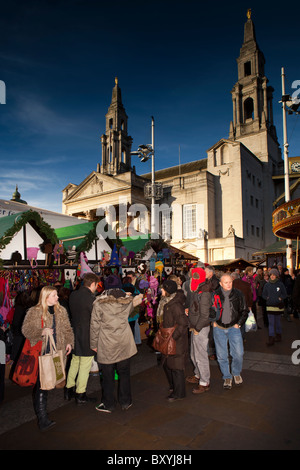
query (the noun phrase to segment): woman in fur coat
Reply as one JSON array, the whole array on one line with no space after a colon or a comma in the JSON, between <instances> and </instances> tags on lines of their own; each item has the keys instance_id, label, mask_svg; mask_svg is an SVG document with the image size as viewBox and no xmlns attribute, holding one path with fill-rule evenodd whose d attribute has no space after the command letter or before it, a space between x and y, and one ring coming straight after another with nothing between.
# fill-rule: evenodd
<instances>
[{"instance_id":1,"label":"woman in fur coat","mask_svg":"<svg viewBox=\"0 0 300 470\"><path fill-rule=\"evenodd\" d=\"M38 304L28 310L23 323L22 330L23 335L29 340L32 346L42 340L42 351L46 348L46 338L45 336L47 332L53 335L56 346L58 350L66 351L66 356L70 354L74 345L74 336L66 309L59 304L57 292L56 288L51 286L44 286L41 291ZM47 398L48 392L40 388L39 376L33 390L33 406L38 419L38 423L40 430L45 431L56 423L48 419L47 412Z\"/></svg>"}]
</instances>

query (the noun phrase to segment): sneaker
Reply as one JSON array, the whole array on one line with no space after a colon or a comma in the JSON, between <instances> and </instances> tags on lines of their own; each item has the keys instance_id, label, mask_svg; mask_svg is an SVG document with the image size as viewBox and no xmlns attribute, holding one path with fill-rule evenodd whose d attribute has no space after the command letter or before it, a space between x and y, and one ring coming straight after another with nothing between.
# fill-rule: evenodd
<instances>
[{"instance_id":1,"label":"sneaker","mask_svg":"<svg viewBox=\"0 0 300 470\"><path fill-rule=\"evenodd\" d=\"M232 379L227 378L227 379L224 380L223 387L225 389L231 389L232 387Z\"/></svg>"},{"instance_id":2,"label":"sneaker","mask_svg":"<svg viewBox=\"0 0 300 470\"><path fill-rule=\"evenodd\" d=\"M111 413L111 409L110 411L108 408L107 409L103 403L100 403L99 405L94 408L98 411L109 413Z\"/></svg>"},{"instance_id":3,"label":"sneaker","mask_svg":"<svg viewBox=\"0 0 300 470\"><path fill-rule=\"evenodd\" d=\"M235 385L241 385L243 382L243 380L241 376L240 375L238 376L234 376L234 381Z\"/></svg>"},{"instance_id":4,"label":"sneaker","mask_svg":"<svg viewBox=\"0 0 300 470\"><path fill-rule=\"evenodd\" d=\"M124 405L121 407L122 411L126 411L134 404L132 403L128 404L130 405Z\"/></svg>"}]
</instances>

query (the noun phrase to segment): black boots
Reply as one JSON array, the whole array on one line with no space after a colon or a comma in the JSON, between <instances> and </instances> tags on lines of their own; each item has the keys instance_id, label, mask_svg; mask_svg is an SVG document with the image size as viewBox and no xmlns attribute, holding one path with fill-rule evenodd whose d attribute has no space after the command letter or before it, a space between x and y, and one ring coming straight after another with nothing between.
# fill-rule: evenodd
<instances>
[{"instance_id":1,"label":"black boots","mask_svg":"<svg viewBox=\"0 0 300 470\"><path fill-rule=\"evenodd\" d=\"M42 390L38 388L34 391L33 399L33 403L35 412L38 419L38 424L39 428L41 431L45 431L49 429L56 424L53 420L52 422L48 417L47 412L47 396L48 392L46 390Z\"/></svg>"},{"instance_id":2,"label":"black boots","mask_svg":"<svg viewBox=\"0 0 300 470\"><path fill-rule=\"evenodd\" d=\"M64 390L64 399L70 401L74 398L77 405L81 405L86 403L89 402L95 402L96 400L96 398L88 397L86 394L86 392L80 393L76 393L75 391L75 387L71 387L69 388L65 387Z\"/></svg>"},{"instance_id":3,"label":"black boots","mask_svg":"<svg viewBox=\"0 0 300 470\"><path fill-rule=\"evenodd\" d=\"M86 394L86 392L82 393L76 393L75 396L75 401L77 405L81 405L86 403L89 402L95 402L96 400L96 398L92 397L88 397Z\"/></svg>"},{"instance_id":4,"label":"black boots","mask_svg":"<svg viewBox=\"0 0 300 470\"><path fill-rule=\"evenodd\" d=\"M65 387L64 390L64 399L69 401L73 398L75 397L75 391L74 387L69 388Z\"/></svg>"}]
</instances>

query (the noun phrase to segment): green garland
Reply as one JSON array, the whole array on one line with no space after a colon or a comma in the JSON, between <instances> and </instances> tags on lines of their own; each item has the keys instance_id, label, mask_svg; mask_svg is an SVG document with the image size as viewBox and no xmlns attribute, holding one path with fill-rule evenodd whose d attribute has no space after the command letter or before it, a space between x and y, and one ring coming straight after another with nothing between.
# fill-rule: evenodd
<instances>
[{"instance_id":1,"label":"green garland","mask_svg":"<svg viewBox=\"0 0 300 470\"><path fill-rule=\"evenodd\" d=\"M54 246L57 242L58 244L58 239L54 231L50 225L42 219L41 215L37 212L31 210L27 210L29 211L24 212L19 216L17 218L12 226L8 229L0 240L0 252L10 243L15 234L19 232L25 224L32 222L38 227L39 231L45 235L45 238L49 239Z\"/></svg>"},{"instance_id":2,"label":"green garland","mask_svg":"<svg viewBox=\"0 0 300 470\"><path fill-rule=\"evenodd\" d=\"M93 228L86 234L82 242L77 246L76 251L76 258L74 258L78 261L81 252L87 252L92 248L94 241L99 239L96 230L99 220L97 220L94 224ZM116 240L112 240L106 237L106 241L111 249L113 249L115 243L118 251L119 251L120 247L123 245L121 239L116 234ZM106 224L104 228L107 231L112 229L110 225Z\"/></svg>"},{"instance_id":3,"label":"green garland","mask_svg":"<svg viewBox=\"0 0 300 470\"><path fill-rule=\"evenodd\" d=\"M153 250L157 253L163 249L164 248L169 248L169 245L164 241L160 235L156 234L157 237L158 235L158 238L152 239L149 240L145 245L143 249L138 252L141 254L142 259L149 249L153 248Z\"/></svg>"}]
</instances>

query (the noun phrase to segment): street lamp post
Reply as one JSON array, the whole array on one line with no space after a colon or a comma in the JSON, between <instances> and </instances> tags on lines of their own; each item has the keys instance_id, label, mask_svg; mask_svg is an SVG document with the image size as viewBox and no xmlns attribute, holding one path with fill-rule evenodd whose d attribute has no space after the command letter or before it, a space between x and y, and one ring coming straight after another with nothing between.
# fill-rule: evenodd
<instances>
[{"instance_id":1,"label":"street lamp post","mask_svg":"<svg viewBox=\"0 0 300 470\"><path fill-rule=\"evenodd\" d=\"M286 109L286 100L284 99L285 95L285 76L284 69L283 66L281 70L282 86L282 99L283 121L283 137L284 143L283 141L284 149L284 172L285 194L285 202L289 202L290 200L289 172L288 151L289 143L288 145L287 132ZM293 267L292 244L292 240L287 238L286 243L286 265L290 272L292 271Z\"/></svg>"},{"instance_id":2,"label":"street lamp post","mask_svg":"<svg viewBox=\"0 0 300 470\"><path fill-rule=\"evenodd\" d=\"M281 100L283 112L283 128L284 150L284 171L285 193L285 202L289 202L290 200L289 170L288 153L288 148L289 146L287 136L287 123L286 119L287 109L289 114L299 114L298 109L300 105L300 102L297 98L296 100L289 95L285 95L285 74L283 66L281 70L282 84L282 100ZM287 238L286 243L286 250L287 266L291 271L293 268L292 245L292 240Z\"/></svg>"},{"instance_id":3,"label":"street lamp post","mask_svg":"<svg viewBox=\"0 0 300 470\"><path fill-rule=\"evenodd\" d=\"M150 195L151 201L151 234L153 235L155 232L155 200L160 197L157 190L158 185L155 184L155 161L154 138L154 119L152 115L151 122L151 144L144 145L140 145L137 151L131 152L131 155L135 155L139 157L141 162L146 162L151 156L152 160Z\"/></svg>"},{"instance_id":4,"label":"street lamp post","mask_svg":"<svg viewBox=\"0 0 300 470\"><path fill-rule=\"evenodd\" d=\"M151 188L151 234L154 234L155 230L155 189L155 171L154 142L154 119L152 115L151 122L151 135L152 155L152 163L151 161L152 167Z\"/></svg>"}]
</instances>

